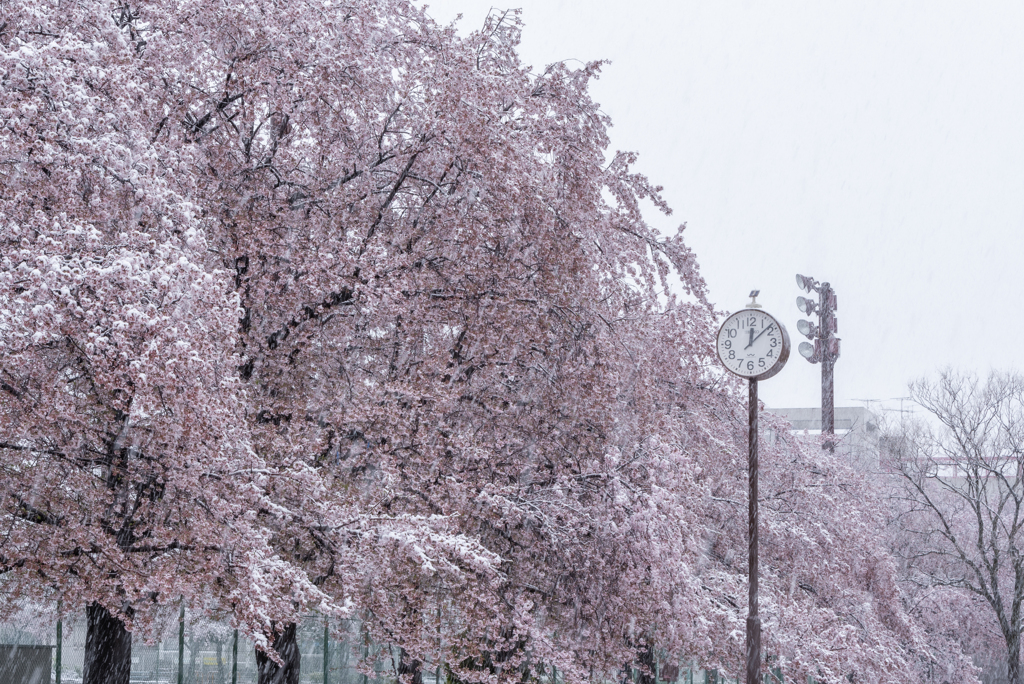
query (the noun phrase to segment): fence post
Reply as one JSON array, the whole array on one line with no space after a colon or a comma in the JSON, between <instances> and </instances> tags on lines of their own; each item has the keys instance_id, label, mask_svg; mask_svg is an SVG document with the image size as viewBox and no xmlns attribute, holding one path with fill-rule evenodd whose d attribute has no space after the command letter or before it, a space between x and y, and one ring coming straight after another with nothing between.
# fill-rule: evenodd
<instances>
[{"instance_id":1,"label":"fence post","mask_svg":"<svg viewBox=\"0 0 1024 684\"><path fill-rule=\"evenodd\" d=\"M237 675L238 631L236 628L233 633L232 654L232 667L231 684L237 684Z\"/></svg>"},{"instance_id":2,"label":"fence post","mask_svg":"<svg viewBox=\"0 0 1024 684\"><path fill-rule=\"evenodd\" d=\"M183 602L180 607L179 618L178 653L178 663L177 684L183 684L183 671L184 647L185 608Z\"/></svg>"},{"instance_id":3,"label":"fence post","mask_svg":"<svg viewBox=\"0 0 1024 684\"><path fill-rule=\"evenodd\" d=\"M369 637L368 633L363 636L364 643L363 652L364 667L365 665L365 661L368 657L369 650L369 646L368 641ZM368 676L364 673L361 678L363 684L368 684Z\"/></svg>"},{"instance_id":4,"label":"fence post","mask_svg":"<svg viewBox=\"0 0 1024 684\"><path fill-rule=\"evenodd\" d=\"M62 656L62 621L61 617L62 603L60 600L57 605L58 611L58 618L56 626L56 639L55 662L55 684L61 684Z\"/></svg>"},{"instance_id":5,"label":"fence post","mask_svg":"<svg viewBox=\"0 0 1024 684\"><path fill-rule=\"evenodd\" d=\"M329 652L329 628L327 619L325 618L323 642L323 684L328 684Z\"/></svg>"}]
</instances>

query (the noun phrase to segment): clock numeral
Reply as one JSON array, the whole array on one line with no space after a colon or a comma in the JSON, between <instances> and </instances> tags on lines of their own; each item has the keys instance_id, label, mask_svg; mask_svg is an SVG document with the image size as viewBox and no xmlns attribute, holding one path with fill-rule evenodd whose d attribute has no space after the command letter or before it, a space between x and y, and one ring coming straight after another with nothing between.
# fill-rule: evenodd
<instances>
[{"instance_id":1,"label":"clock numeral","mask_svg":"<svg viewBox=\"0 0 1024 684\"><path fill-rule=\"evenodd\" d=\"M773 350L769 350L769 351L766 356L768 357L772 357L774 353L773 354ZM772 346L774 346L773 344Z\"/></svg>"},{"instance_id":2,"label":"clock numeral","mask_svg":"<svg viewBox=\"0 0 1024 684\"><path fill-rule=\"evenodd\" d=\"M733 343L729 340L725 340L723 343L724 348L727 349L731 349Z\"/></svg>"},{"instance_id":3,"label":"clock numeral","mask_svg":"<svg viewBox=\"0 0 1024 684\"><path fill-rule=\"evenodd\" d=\"M730 338L735 338L737 333L737 329L728 329L727 331L729 339Z\"/></svg>"},{"instance_id":4,"label":"clock numeral","mask_svg":"<svg viewBox=\"0 0 1024 684\"><path fill-rule=\"evenodd\" d=\"M758 362L760 368L764 368L766 364L765 363L765 358L760 358Z\"/></svg>"},{"instance_id":5,"label":"clock numeral","mask_svg":"<svg viewBox=\"0 0 1024 684\"><path fill-rule=\"evenodd\" d=\"M778 343L778 339L774 337L770 338L770 345L772 348L776 347Z\"/></svg>"},{"instance_id":6,"label":"clock numeral","mask_svg":"<svg viewBox=\"0 0 1024 684\"><path fill-rule=\"evenodd\" d=\"M749 371L753 371L754 369L754 362L752 361L748 361L747 364L747 370Z\"/></svg>"},{"instance_id":7,"label":"clock numeral","mask_svg":"<svg viewBox=\"0 0 1024 684\"><path fill-rule=\"evenodd\" d=\"M735 350L730 350L729 353L728 358L730 359L734 359L735 357Z\"/></svg>"}]
</instances>

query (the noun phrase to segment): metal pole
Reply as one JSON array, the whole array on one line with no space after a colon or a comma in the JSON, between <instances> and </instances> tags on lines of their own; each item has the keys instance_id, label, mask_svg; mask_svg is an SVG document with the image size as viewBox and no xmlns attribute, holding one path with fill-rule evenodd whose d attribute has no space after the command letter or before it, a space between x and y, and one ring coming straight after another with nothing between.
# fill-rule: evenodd
<instances>
[{"instance_id":1,"label":"metal pole","mask_svg":"<svg viewBox=\"0 0 1024 684\"><path fill-rule=\"evenodd\" d=\"M748 528L749 590L748 603L749 611L747 619L746 684L759 684L761 653L761 625L759 616L758 585L759 568L758 557L758 390L756 379L750 379L748 405L749 420L748 441L749 492L748 511Z\"/></svg>"},{"instance_id":2,"label":"metal pole","mask_svg":"<svg viewBox=\"0 0 1024 684\"><path fill-rule=\"evenodd\" d=\"M821 285L820 293L819 320L819 330L823 332L820 336L822 343L822 358L821 365L822 371L821 398L821 431L823 435L834 435L834 385L833 376L835 360L831 348L831 341L834 336L831 326L833 317L832 304L832 287L826 282ZM834 440L826 437L824 448L834 453L835 445Z\"/></svg>"},{"instance_id":3,"label":"metal pole","mask_svg":"<svg viewBox=\"0 0 1024 684\"><path fill-rule=\"evenodd\" d=\"M325 620L323 640L323 684L328 684L329 649L329 633L327 620Z\"/></svg>"},{"instance_id":4,"label":"metal pole","mask_svg":"<svg viewBox=\"0 0 1024 684\"><path fill-rule=\"evenodd\" d=\"M184 649L185 610L183 602L179 613L178 657L178 663L177 684L183 684L183 671Z\"/></svg>"},{"instance_id":5,"label":"metal pole","mask_svg":"<svg viewBox=\"0 0 1024 684\"><path fill-rule=\"evenodd\" d=\"M831 436L835 435L834 426L834 359L828 353L822 361L822 434ZM824 442L824 448L834 453L835 447L835 441L830 437Z\"/></svg>"},{"instance_id":6,"label":"metal pole","mask_svg":"<svg viewBox=\"0 0 1024 684\"><path fill-rule=\"evenodd\" d=\"M363 649L363 658L364 664L368 657L369 649L369 642L368 644L369 637L368 632L365 632L365 626L364 629L364 634L363 638L364 642ZM361 678L361 684L368 684L368 675L364 673Z\"/></svg>"},{"instance_id":7,"label":"metal pole","mask_svg":"<svg viewBox=\"0 0 1024 684\"><path fill-rule=\"evenodd\" d=\"M237 684L238 648L238 631L236 628L233 632L232 655L232 665L231 684Z\"/></svg>"},{"instance_id":8,"label":"metal pole","mask_svg":"<svg viewBox=\"0 0 1024 684\"><path fill-rule=\"evenodd\" d=\"M56 629L55 669L55 684L61 684L62 656L62 621L59 614ZM62 602L58 601L58 613L60 613L62 606Z\"/></svg>"}]
</instances>

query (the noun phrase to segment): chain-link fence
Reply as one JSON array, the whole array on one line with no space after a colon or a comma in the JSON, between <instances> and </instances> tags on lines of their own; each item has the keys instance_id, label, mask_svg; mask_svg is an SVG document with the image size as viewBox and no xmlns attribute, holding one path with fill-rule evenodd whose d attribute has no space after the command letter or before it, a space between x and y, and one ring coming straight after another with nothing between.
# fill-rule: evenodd
<instances>
[{"instance_id":1,"label":"chain-link fence","mask_svg":"<svg viewBox=\"0 0 1024 684\"><path fill-rule=\"evenodd\" d=\"M136 637L132 642L130 679L133 684L256 684L258 680L254 644L229 626L184 611L179 619L171 621L150 643ZM82 683L87 623L84 615L68 617L49 626L35 618L26 624L0 623L0 684L78 684ZM370 643L364 638L356 621L327 625L322 617L308 617L298 625L297 637L300 653L300 684L387 684L395 681L394 660L397 655L388 647ZM372 675L360 671L360 663L371 663ZM47 672L39 672L39 662L48 662ZM437 684L432 676L423 684Z\"/></svg>"},{"instance_id":2,"label":"chain-link fence","mask_svg":"<svg viewBox=\"0 0 1024 684\"><path fill-rule=\"evenodd\" d=\"M227 625L189 611L183 611L160 629L151 643L137 637L132 642L130 679L133 684L258 684L254 644ZM85 614L50 623L37 617L16 623L0 624L0 684L82 684L86 629ZM326 624L322 617L309 616L298 625L297 636L300 653L300 684L395 684L398 650L368 641L357 620ZM738 684L738 679L724 676L714 669L701 669L695 662L676 664L661 662L656 665L656 684ZM445 684L444 673L435 664L423 663L422 684ZM782 676L778 669L770 668L765 682L781 684ZM623 684L641 679L637 670L625 678ZM560 676L553 679L541 684L562 684Z\"/></svg>"}]
</instances>

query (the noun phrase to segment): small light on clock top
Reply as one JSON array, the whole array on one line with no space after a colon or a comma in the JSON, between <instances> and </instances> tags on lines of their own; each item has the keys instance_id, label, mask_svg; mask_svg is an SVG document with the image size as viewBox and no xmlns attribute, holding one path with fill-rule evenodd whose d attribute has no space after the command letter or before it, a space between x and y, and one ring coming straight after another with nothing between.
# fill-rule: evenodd
<instances>
[{"instance_id":1,"label":"small light on clock top","mask_svg":"<svg viewBox=\"0 0 1024 684\"><path fill-rule=\"evenodd\" d=\"M772 377L782 370L788 359L790 351L790 339L784 326L772 316L763 310L756 300L759 291L755 290L750 293L751 301L747 307L729 316L719 329L717 340L717 353L727 370L741 377L754 380L763 380Z\"/></svg>"}]
</instances>

